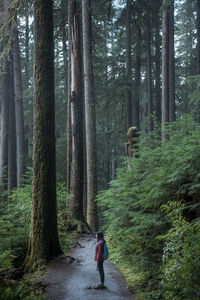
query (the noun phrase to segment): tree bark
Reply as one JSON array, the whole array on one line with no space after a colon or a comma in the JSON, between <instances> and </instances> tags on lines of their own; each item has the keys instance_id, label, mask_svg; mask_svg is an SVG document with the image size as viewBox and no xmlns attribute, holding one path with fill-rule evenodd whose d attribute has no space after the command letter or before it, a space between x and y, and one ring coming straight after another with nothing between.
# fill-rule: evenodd
<instances>
[{"instance_id":1,"label":"tree bark","mask_svg":"<svg viewBox=\"0 0 200 300\"><path fill-rule=\"evenodd\" d=\"M25 83L24 81L25 85L25 88L28 88L29 86L29 5L27 1L26 7L25 24Z\"/></svg>"},{"instance_id":2,"label":"tree bark","mask_svg":"<svg viewBox=\"0 0 200 300\"><path fill-rule=\"evenodd\" d=\"M153 112L153 108L152 89L152 80L151 61L151 33L150 6L150 1L148 1L147 13L146 24L147 33L146 37L147 43L147 89L148 107L148 132L154 131L153 130L153 121L152 116Z\"/></svg>"},{"instance_id":3,"label":"tree bark","mask_svg":"<svg viewBox=\"0 0 200 300\"><path fill-rule=\"evenodd\" d=\"M8 97L7 101L9 101L9 125L7 125L9 128L8 149L8 190L11 191L17 186L17 178L16 151L16 126L15 109L14 88L14 82L13 61L13 52L11 47L11 51L9 57L9 68L8 72L9 77L8 88Z\"/></svg>"},{"instance_id":4,"label":"tree bark","mask_svg":"<svg viewBox=\"0 0 200 300\"><path fill-rule=\"evenodd\" d=\"M13 57L14 73L14 77L15 99L15 111L16 123L16 127L17 161L17 186L20 187L22 182L22 178L25 172L25 157L24 136L24 122L23 101L22 80L21 72L20 55L19 42L17 24L16 22L12 37L13 43Z\"/></svg>"},{"instance_id":5,"label":"tree bark","mask_svg":"<svg viewBox=\"0 0 200 300\"><path fill-rule=\"evenodd\" d=\"M140 92L141 74L141 29L142 28L138 27L137 32L137 38L136 55L136 59L135 78L135 94L133 106L133 125L136 126L136 127L139 132L140 128L139 111L140 96Z\"/></svg>"},{"instance_id":6,"label":"tree bark","mask_svg":"<svg viewBox=\"0 0 200 300\"><path fill-rule=\"evenodd\" d=\"M198 0L197 0L196 4L197 12L197 74L200 75L200 1ZM200 103L198 106L197 117L197 121L199 125L200 123Z\"/></svg>"},{"instance_id":7,"label":"tree bark","mask_svg":"<svg viewBox=\"0 0 200 300\"><path fill-rule=\"evenodd\" d=\"M127 129L132 126L133 121L132 102L132 87L131 64L131 2L130 0L126 0L126 68L127 88L127 111Z\"/></svg>"},{"instance_id":8,"label":"tree bark","mask_svg":"<svg viewBox=\"0 0 200 300\"><path fill-rule=\"evenodd\" d=\"M155 29L155 87L156 103L155 110L156 118L159 123L161 123L161 75L160 77L161 73L161 43L160 28L160 24L159 11L158 11L156 20Z\"/></svg>"},{"instance_id":9,"label":"tree bark","mask_svg":"<svg viewBox=\"0 0 200 300\"><path fill-rule=\"evenodd\" d=\"M53 33L53 0L34 0L34 7L35 31L35 64L34 69L35 97L34 102L35 106L34 121L34 137L33 160L33 198L32 217L30 237L26 263L29 268L46 263L50 258L58 255L62 252L59 244L57 226L56 188L55 148L55 107L54 84L54 56Z\"/></svg>"},{"instance_id":10,"label":"tree bark","mask_svg":"<svg viewBox=\"0 0 200 300\"><path fill-rule=\"evenodd\" d=\"M64 0L62 0L61 3L61 14L62 20L61 24L62 40L62 47L63 55L64 73L64 99L67 99L67 95L68 77L68 65L67 48L67 34L66 29L67 17L66 19L67 11L67 2Z\"/></svg>"},{"instance_id":11,"label":"tree bark","mask_svg":"<svg viewBox=\"0 0 200 300\"><path fill-rule=\"evenodd\" d=\"M168 0L163 0L163 4L164 6L162 14L162 142L165 142L166 138L165 130L164 128L166 123L169 122L169 23L168 4Z\"/></svg>"},{"instance_id":12,"label":"tree bark","mask_svg":"<svg viewBox=\"0 0 200 300\"><path fill-rule=\"evenodd\" d=\"M70 208L71 208L73 217L77 220L81 222L83 221L83 155L83 103L82 86L82 82L81 75L82 77L81 52L80 25L80 21L78 1L76 0L70 0L69 5L69 30L71 45L70 49L71 65L71 96L70 94L71 102L71 114L72 136L72 154L71 177L71 189L72 197L70 203Z\"/></svg>"},{"instance_id":13,"label":"tree bark","mask_svg":"<svg viewBox=\"0 0 200 300\"><path fill-rule=\"evenodd\" d=\"M5 184L5 188L6 188L8 176L8 144L9 126L8 128L9 120L9 101L8 94L9 72L9 68L8 57L4 56L3 58L2 67L2 82L1 103L1 134L0 155L0 181Z\"/></svg>"},{"instance_id":14,"label":"tree bark","mask_svg":"<svg viewBox=\"0 0 200 300\"><path fill-rule=\"evenodd\" d=\"M84 83L85 105L85 114L86 140L87 174L87 221L89 225L93 230L97 230L97 226L98 222L97 217L97 209L95 200L97 189L96 159L96 128L95 107L95 103L93 85L93 72L92 49L92 38L91 17L90 0L82 0L83 39L83 50L84 72Z\"/></svg>"},{"instance_id":15,"label":"tree bark","mask_svg":"<svg viewBox=\"0 0 200 300\"><path fill-rule=\"evenodd\" d=\"M175 69L174 50L174 0L173 0L170 2L169 13L169 121L172 122L176 120L175 109Z\"/></svg>"},{"instance_id":16,"label":"tree bark","mask_svg":"<svg viewBox=\"0 0 200 300\"><path fill-rule=\"evenodd\" d=\"M71 3L72 2L68 1L68 86L67 105L67 190L69 194L71 191L71 174L72 154L72 135L71 116L71 42L71 34L70 36L71 24L70 26L71 17L69 13L70 11Z\"/></svg>"}]
</instances>

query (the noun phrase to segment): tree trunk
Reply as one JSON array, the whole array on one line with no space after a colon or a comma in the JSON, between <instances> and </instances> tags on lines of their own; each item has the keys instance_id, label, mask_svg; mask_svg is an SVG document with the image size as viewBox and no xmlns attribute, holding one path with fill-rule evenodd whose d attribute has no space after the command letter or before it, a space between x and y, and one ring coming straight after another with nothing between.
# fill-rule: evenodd
<instances>
[{"instance_id":1,"label":"tree trunk","mask_svg":"<svg viewBox=\"0 0 200 300\"><path fill-rule=\"evenodd\" d=\"M133 106L133 125L136 126L136 127L139 132L140 128L139 111L140 93L141 74L141 29L140 26L137 30L137 40L136 55L136 59L135 78L135 94Z\"/></svg>"},{"instance_id":2,"label":"tree trunk","mask_svg":"<svg viewBox=\"0 0 200 300\"><path fill-rule=\"evenodd\" d=\"M126 0L126 68L127 88L127 129L132 126L133 121L132 104L132 87L131 64L131 9L131 2L130 0Z\"/></svg>"},{"instance_id":3,"label":"tree trunk","mask_svg":"<svg viewBox=\"0 0 200 300\"><path fill-rule=\"evenodd\" d=\"M62 20L61 24L62 40L63 59L64 67L64 99L67 99L67 94L68 76L68 65L67 48L67 42L66 44L67 38L66 33L66 29L67 17L66 19L67 13L67 3L65 0L61 0L61 14Z\"/></svg>"},{"instance_id":4,"label":"tree trunk","mask_svg":"<svg viewBox=\"0 0 200 300\"><path fill-rule=\"evenodd\" d=\"M29 86L29 5L27 2L26 7L25 24L25 88L28 88Z\"/></svg>"},{"instance_id":5,"label":"tree trunk","mask_svg":"<svg viewBox=\"0 0 200 300\"><path fill-rule=\"evenodd\" d=\"M89 0L82 0L82 9L83 31L83 50L84 72L84 81L85 103L85 114L86 140L87 174L87 221L89 225L93 230L97 230L97 226L98 222L97 217L97 209L95 200L97 187L96 161L96 128L95 107L95 103L93 87L93 72L92 49L92 38L91 17L91 13L90 4Z\"/></svg>"},{"instance_id":6,"label":"tree trunk","mask_svg":"<svg viewBox=\"0 0 200 300\"><path fill-rule=\"evenodd\" d=\"M71 174L72 154L72 135L71 116L71 40L70 29L71 31L70 20L71 16L69 14L71 3L72 2L68 1L68 46L68 86L67 105L67 190L69 194L71 191Z\"/></svg>"},{"instance_id":7,"label":"tree trunk","mask_svg":"<svg viewBox=\"0 0 200 300\"><path fill-rule=\"evenodd\" d=\"M71 51L70 55L71 57L71 114L72 136L72 154L71 177L71 189L72 197L70 203L70 208L71 208L73 217L77 220L81 222L83 221L83 155L83 104L82 85L81 74L82 76L81 55L80 25L80 19L79 12L78 1L74 0L70 0L69 15L70 20L69 25L69 30L71 45L70 49Z\"/></svg>"},{"instance_id":8,"label":"tree trunk","mask_svg":"<svg viewBox=\"0 0 200 300\"><path fill-rule=\"evenodd\" d=\"M198 0L197 1L196 3L197 7L197 74L200 75L200 1ZM199 125L200 123L200 103L198 106L197 117L197 121Z\"/></svg>"},{"instance_id":9,"label":"tree trunk","mask_svg":"<svg viewBox=\"0 0 200 300\"><path fill-rule=\"evenodd\" d=\"M55 107L54 84L54 56L53 33L53 0L34 0L34 7L35 31L35 64L34 73L35 91L34 134L33 163L33 196L32 219L29 246L27 257L27 264L28 268L46 263L50 258L58 255L62 252L59 244L57 228L56 186L55 150Z\"/></svg>"},{"instance_id":10,"label":"tree trunk","mask_svg":"<svg viewBox=\"0 0 200 300\"><path fill-rule=\"evenodd\" d=\"M168 0L163 0L163 4L164 6L162 14L162 142L165 142L166 138L166 136L164 127L167 122L169 122L169 23L168 4Z\"/></svg>"},{"instance_id":11,"label":"tree trunk","mask_svg":"<svg viewBox=\"0 0 200 300\"><path fill-rule=\"evenodd\" d=\"M7 189L8 167L8 135L9 113L9 104L7 95L8 87L8 60L7 56L4 55L1 59L1 66L2 70L1 77L1 102L0 100L1 106L1 115L0 132L1 130L0 139L1 137L0 144L0 182L5 184L4 185L4 189ZM5 22L4 11L4 1L0 1L0 13L1 11L0 25L3 26ZM1 43L1 52L3 52L4 48L4 43Z\"/></svg>"},{"instance_id":12,"label":"tree trunk","mask_svg":"<svg viewBox=\"0 0 200 300\"><path fill-rule=\"evenodd\" d=\"M148 107L148 132L151 132L153 129L153 121L152 117L153 111L152 90L152 80L151 61L151 31L150 12L150 1L148 1L146 24L147 34L146 38L147 42L147 89Z\"/></svg>"},{"instance_id":13,"label":"tree trunk","mask_svg":"<svg viewBox=\"0 0 200 300\"><path fill-rule=\"evenodd\" d=\"M14 77L15 99L15 105L16 127L16 131L17 153L17 186L20 187L25 170L25 164L24 131L24 122L23 101L22 81L21 72L20 55L19 42L17 24L16 24L14 29L13 30L13 57L14 73Z\"/></svg>"},{"instance_id":14,"label":"tree trunk","mask_svg":"<svg viewBox=\"0 0 200 300\"><path fill-rule=\"evenodd\" d=\"M169 13L169 121L171 122L175 121L176 117L175 112L175 70L174 51L174 0L170 2Z\"/></svg>"},{"instance_id":15,"label":"tree trunk","mask_svg":"<svg viewBox=\"0 0 200 300\"><path fill-rule=\"evenodd\" d=\"M8 171L8 142L9 126L8 128L9 120L9 100L8 96L9 84L9 66L8 57L4 56L3 58L2 67L2 82L1 103L1 134L0 155L0 181L6 185L7 185Z\"/></svg>"},{"instance_id":16,"label":"tree trunk","mask_svg":"<svg viewBox=\"0 0 200 300\"><path fill-rule=\"evenodd\" d=\"M26 91L29 87L29 48L29 4L27 1L26 5L25 20L25 63L24 82L24 88ZM29 138L28 134L25 135L24 139L24 141L25 161L28 161L29 157ZM24 125L25 134L28 133L29 131L29 127L27 124L26 126ZM25 99L24 99L27 103L29 101Z\"/></svg>"},{"instance_id":17,"label":"tree trunk","mask_svg":"<svg viewBox=\"0 0 200 300\"><path fill-rule=\"evenodd\" d=\"M156 104L155 110L156 118L159 123L161 123L161 75L160 77L161 71L161 50L160 52L161 44L160 27L160 23L159 12L158 10L155 27L155 88Z\"/></svg>"},{"instance_id":18,"label":"tree trunk","mask_svg":"<svg viewBox=\"0 0 200 300\"><path fill-rule=\"evenodd\" d=\"M17 186L17 175L16 154L16 126L15 109L14 88L14 82L13 61L13 57L12 53L10 53L9 62L9 71L8 75L9 75L8 89L8 93L9 109L9 126L8 124L9 129L8 148L8 190L11 191Z\"/></svg>"}]
</instances>

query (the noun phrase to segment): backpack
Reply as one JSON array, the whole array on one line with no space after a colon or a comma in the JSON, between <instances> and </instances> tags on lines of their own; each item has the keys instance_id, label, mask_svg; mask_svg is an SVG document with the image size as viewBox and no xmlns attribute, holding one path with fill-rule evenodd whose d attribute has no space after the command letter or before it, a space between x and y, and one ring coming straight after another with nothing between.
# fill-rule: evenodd
<instances>
[{"instance_id":1,"label":"backpack","mask_svg":"<svg viewBox=\"0 0 200 300\"><path fill-rule=\"evenodd\" d=\"M106 260L108 259L109 255L109 253L108 248L106 243L104 243L104 251L102 255L103 259Z\"/></svg>"}]
</instances>

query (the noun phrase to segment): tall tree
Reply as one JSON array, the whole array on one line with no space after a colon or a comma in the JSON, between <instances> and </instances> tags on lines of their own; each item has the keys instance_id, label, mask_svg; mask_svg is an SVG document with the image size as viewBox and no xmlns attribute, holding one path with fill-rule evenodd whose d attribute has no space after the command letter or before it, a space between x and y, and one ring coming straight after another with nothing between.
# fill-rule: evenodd
<instances>
[{"instance_id":1,"label":"tall tree","mask_svg":"<svg viewBox=\"0 0 200 300\"><path fill-rule=\"evenodd\" d=\"M4 49L2 68L3 72L2 84L3 84L2 94L1 109L1 141L0 174L1 182L8 181L8 189L11 190L16 186L16 138L15 115L14 88L13 65L12 40L7 38L9 36L11 27L10 24L11 13L11 9L9 8L10 2L9 0L3 0L3 14L4 18L3 23L5 31L5 36L6 36L4 44L2 45Z\"/></svg>"},{"instance_id":2,"label":"tall tree","mask_svg":"<svg viewBox=\"0 0 200 300\"><path fill-rule=\"evenodd\" d=\"M148 0L147 4L147 8L146 27L146 33L147 51L147 88L148 106L148 130L150 133L153 129L153 122L152 118L153 110L153 104L152 85L152 72L151 67L152 69L151 48L151 10L150 1Z\"/></svg>"},{"instance_id":3,"label":"tall tree","mask_svg":"<svg viewBox=\"0 0 200 300\"><path fill-rule=\"evenodd\" d=\"M161 75L161 45L160 26L160 18L159 7L158 5L156 10L155 27L155 95L156 99L155 108L155 114L157 119L160 124L161 122Z\"/></svg>"},{"instance_id":4,"label":"tall tree","mask_svg":"<svg viewBox=\"0 0 200 300\"><path fill-rule=\"evenodd\" d=\"M169 21L168 4L168 0L163 0L162 24L162 141L164 142L166 138L164 127L164 126L168 121L169 123Z\"/></svg>"},{"instance_id":5,"label":"tall tree","mask_svg":"<svg viewBox=\"0 0 200 300\"><path fill-rule=\"evenodd\" d=\"M71 40L70 29L71 31L70 20L71 16L69 13L71 7L71 3L72 2L68 1L68 85L67 104L67 190L69 194L71 190L71 174L72 154L72 135L71 116Z\"/></svg>"},{"instance_id":6,"label":"tall tree","mask_svg":"<svg viewBox=\"0 0 200 300\"><path fill-rule=\"evenodd\" d=\"M24 121L23 100L22 82L21 69L20 56L19 41L17 24L16 20L12 35L13 49L13 56L14 74L14 78L15 100L15 105L16 127L16 133L17 155L17 186L20 187L23 175L24 175L25 169L25 158L24 137Z\"/></svg>"},{"instance_id":7,"label":"tall tree","mask_svg":"<svg viewBox=\"0 0 200 300\"><path fill-rule=\"evenodd\" d=\"M95 200L96 194L97 185L96 170L96 128L95 107L95 103L93 87L93 72L92 49L92 36L91 19L91 15L90 0L82 0L82 8L83 46L84 75L84 83L85 105L85 119L86 139L87 173L87 221L89 225L93 230L97 230L97 209Z\"/></svg>"},{"instance_id":8,"label":"tall tree","mask_svg":"<svg viewBox=\"0 0 200 300\"><path fill-rule=\"evenodd\" d=\"M15 108L14 87L14 82L13 61L13 49L12 44L11 42L11 47L9 55L9 60L8 65L9 63L8 74L9 79L8 84L7 100L9 103L9 122L7 125L9 129L8 148L8 190L11 191L17 186L17 175L16 154L16 125Z\"/></svg>"},{"instance_id":9,"label":"tall tree","mask_svg":"<svg viewBox=\"0 0 200 300\"><path fill-rule=\"evenodd\" d=\"M33 201L31 229L26 264L30 268L34 265L39 265L45 263L52 257L59 255L62 252L59 244L57 228L56 186L55 150L55 114L54 79L54 54L53 31L53 0L34 0L34 7L35 33L35 67L34 71L35 93L35 97L34 102L35 106L34 123L34 139L33 162Z\"/></svg>"},{"instance_id":10,"label":"tall tree","mask_svg":"<svg viewBox=\"0 0 200 300\"><path fill-rule=\"evenodd\" d=\"M135 95L133 105L133 125L136 126L137 130L140 130L139 109L140 97L140 93L141 75L141 29L140 24L138 24L137 31L136 51L136 58L135 77Z\"/></svg>"},{"instance_id":11,"label":"tall tree","mask_svg":"<svg viewBox=\"0 0 200 300\"><path fill-rule=\"evenodd\" d=\"M169 121L171 122L175 121L176 117L175 112L175 72L174 45L174 0L173 0L170 2L169 13Z\"/></svg>"},{"instance_id":12,"label":"tall tree","mask_svg":"<svg viewBox=\"0 0 200 300\"><path fill-rule=\"evenodd\" d=\"M73 217L78 221L78 225L82 226L78 230L83 231L82 225L84 224L83 209L83 132L84 134L83 125L83 100L82 77L82 68L81 45L80 18L80 12L79 1L75 0L69 0L69 39L71 43L70 47L71 69L70 107L71 116L72 136L72 154L71 177L71 189L72 197L70 203L70 207L72 211Z\"/></svg>"},{"instance_id":13,"label":"tall tree","mask_svg":"<svg viewBox=\"0 0 200 300\"><path fill-rule=\"evenodd\" d=\"M198 0L196 2L197 18L197 51L196 49L197 53L197 74L200 75L200 1ZM199 104L197 116L197 121L200 125L200 104Z\"/></svg>"},{"instance_id":14,"label":"tall tree","mask_svg":"<svg viewBox=\"0 0 200 300\"><path fill-rule=\"evenodd\" d=\"M131 0L126 0L126 68L127 88L127 110L126 108L127 114L127 129L133 125L133 121L132 102L132 88L131 63Z\"/></svg>"},{"instance_id":15,"label":"tall tree","mask_svg":"<svg viewBox=\"0 0 200 300\"><path fill-rule=\"evenodd\" d=\"M7 95L9 88L8 90L9 76L9 68L8 57L4 56L2 60L2 82L1 103L1 133L0 154L0 179L1 183L5 183L7 182L8 172L8 144L9 126L8 128L9 120L9 106L8 95Z\"/></svg>"}]
</instances>

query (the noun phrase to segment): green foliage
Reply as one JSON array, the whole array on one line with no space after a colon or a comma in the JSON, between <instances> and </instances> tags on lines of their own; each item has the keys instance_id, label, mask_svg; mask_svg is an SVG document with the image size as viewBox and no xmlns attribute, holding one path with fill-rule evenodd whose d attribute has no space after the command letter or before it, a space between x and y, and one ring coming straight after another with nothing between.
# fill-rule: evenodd
<instances>
[{"instance_id":1,"label":"green foliage","mask_svg":"<svg viewBox=\"0 0 200 300\"><path fill-rule=\"evenodd\" d=\"M31 183L32 179L32 170L30 169L27 175L24 179L24 186L14 190L9 201L4 198L1 203L0 234L0 275L4 276L10 272L12 273L12 269L16 267L20 267L23 263L26 254L28 243L31 219L32 197L32 187ZM74 231L66 232L70 229L69 222L71 225L71 215L69 209L67 209L67 204L70 196L67 194L65 185L61 183L57 183L57 190L58 229L60 238L61 246L64 251L68 251L73 246L73 242L76 235ZM19 282L18 281L8 282L9 287L7 287L0 281L0 295L4 295L0 299L6 300L23 299L23 300L30 299L44 300L40 287L30 287L30 281L27 282L23 280Z\"/></svg>"},{"instance_id":2,"label":"green foliage","mask_svg":"<svg viewBox=\"0 0 200 300\"><path fill-rule=\"evenodd\" d=\"M200 298L200 272L199 274L200 264L199 258L200 256L200 219L197 219L190 223L183 217L183 210L186 206L184 204L177 202L170 202L165 205L162 208L165 212L172 222L172 226L165 236L159 237L165 240L165 245L163 251L163 273L162 277L163 277L162 283L164 290L164 299L185 300L189 299L194 300Z\"/></svg>"},{"instance_id":3,"label":"green foliage","mask_svg":"<svg viewBox=\"0 0 200 300\"><path fill-rule=\"evenodd\" d=\"M110 183L110 189L103 191L98 194L98 203L104 210L104 219L111 246L119 253L119 261L130 265L132 276L135 280L140 295L145 299L160 299L162 293L165 292L165 285L161 285L162 279L161 275L163 268L162 262L163 250L165 246L165 241L156 237L167 233L172 227L173 221L164 212L162 208L169 200L179 202L181 198L185 204L185 209L184 213L189 219L194 218L198 215L198 209L200 185L200 152L199 148L200 136L200 130L198 125L194 122L190 116L184 116L181 120L173 124L166 129L169 137L168 141L162 146L159 137L155 132L150 136L141 134L138 144L138 157L125 161L125 167L118 170L117 179Z\"/></svg>"},{"instance_id":4,"label":"green foliage","mask_svg":"<svg viewBox=\"0 0 200 300\"><path fill-rule=\"evenodd\" d=\"M0 240L0 269L9 268L12 266L10 265L16 266L20 265L25 257L28 241L30 223L31 209L31 185L24 185L22 188L14 190L10 200L10 203L4 202L3 212L0 219L0 233L1 231ZM7 260L4 259L7 252ZM7 261L7 267L6 265L6 260Z\"/></svg>"}]
</instances>

